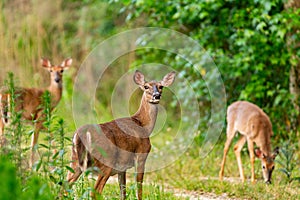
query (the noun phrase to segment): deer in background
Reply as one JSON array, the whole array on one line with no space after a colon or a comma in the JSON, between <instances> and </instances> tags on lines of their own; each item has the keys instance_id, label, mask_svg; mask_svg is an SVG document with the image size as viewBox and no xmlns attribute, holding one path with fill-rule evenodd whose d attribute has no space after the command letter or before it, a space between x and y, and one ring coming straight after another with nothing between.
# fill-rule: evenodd
<instances>
[{"instance_id":1,"label":"deer in background","mask_svg":"<svg viewBox=\"0 0 300 200\"><path fill-rule=\"evenodd\" d=\"M72 63L72 59L68 58L63 61L60 65L51 65L51 62L47 59L41 59L41 65L45 68L50 72L51 81L50 85L46 88L16 88L15 110L16 112L21 111L22 113L22 118L31 121L35 121L35 129L33 135L32 134L31 149L30 165L32 168L33 164L35 155L35 146L37 143L39 135L39 131L43 128L43 124L44 120L42 103L43 101L43 96L47 90L50 92L51 98L51 111L56 107L60 100L62 95L63 85L62 83L63 79L63 72L69 68ZM1 116L0 125L0 132L1 142L5 141L4 136L4 126L9 124L9 117L10 113L8 111L10 99L10 94L8 94L7 88L2 88L0 92L0 118Z\"/></svg>"},{"instance_id":2,"label":"deer in background","mask_svg":"<svg viewBox=\"0 0 300 200\"><path fill-rule=\"evenodd\" d=\"M274 169L274 161L279 152L279 147L275 148L274 152L271 152L271 143L270 138L273 134L271 121L267 115L257 106L249 102L245 101L238 101L233 103L228 107L227 112L227 139L225 144L224 151L223 159L221 165L221 169L219 175L220 180L224 179L223 178L224 172L224 168L227 154L232 140L238 131L241 135L241 136L234 148L235 153L237 160L240 176L243 183L245 180L240 153L246 141L247 141L250 156L251 168L251 182L254 183L255 179L254 167L255 155L261 160L263 176L266 183L271 183L271 176ZM258 148L254 150L254 142Z\"/></svg>"},{"instance_id":3,"label":"deer in background","mask_svg":"<svg viewBox=\"0 0 300 200\"><path fill-rule=\"evenodd\" d=\"M158 111L157 105L160 100L163 88L169 86L174 82L175 76L175 72L171 72L164 76L163 80L159 81L145 81L144 75L137 70L134 75L134 82L144 91L139 109L133 116L125 118L121 118L105 123L97 125L87 125L80 128L76 131L73 137L72 158L71 166L75 173L68 171L67 179L69 183L75 182L83 172L90 167L96 167L98 170L98 178L94 187L96 192L101 193L109 177L118 174L118 179L120 190L120 195L121 199L126 199L126 170L136 165L137 197L140 200L142 199L142 186L146 160L151 148L151 144L149 138L155 125Z\"/></svg>"}]
</instances>

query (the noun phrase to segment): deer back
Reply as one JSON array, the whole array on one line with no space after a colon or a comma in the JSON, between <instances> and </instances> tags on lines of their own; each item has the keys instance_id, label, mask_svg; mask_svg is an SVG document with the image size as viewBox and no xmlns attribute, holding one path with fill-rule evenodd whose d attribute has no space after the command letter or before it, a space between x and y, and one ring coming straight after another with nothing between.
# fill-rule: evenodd
<instances>
[{"instance_id":1,"label":"deer back","mask_svg":"<svg viewBox=\"0 0 300 200\"><path fill-rule=\"evenodd\" d=\"M227 121L230 126L234 127L234 130L239 132L244 135L245 135L256 142L258 142L258 140L264 140L264 142L268 138L270 138L272 134L273 135L272 129L272 125L269 118L264 112L264 111L257 106L249 102L245 101L237 101L229 106L227 112Z\"/></svg>"}]
</instances>

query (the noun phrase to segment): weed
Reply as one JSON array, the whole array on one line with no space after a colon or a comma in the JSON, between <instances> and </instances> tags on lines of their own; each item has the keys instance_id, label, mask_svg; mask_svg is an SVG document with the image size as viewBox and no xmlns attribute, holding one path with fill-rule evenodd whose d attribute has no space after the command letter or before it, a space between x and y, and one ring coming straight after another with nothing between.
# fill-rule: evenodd
<instances>
[{"instance_id":1,"label":"weed","mask_svg":"<svg viewBox=\"0 0 300 200\"><path fill-rule=\"evenodd\" d=\"M280 166L279 171L283 173L285 176L287 181L290 182L296 180L300 182L300 176L298 177L293 177L293 172L297 169L296 148L296 144L292 144L290 143L292 142L288 141L284 143L283 144L280 150L280 158L277 160L276 161Z\"/></svg>"}]
</instances>

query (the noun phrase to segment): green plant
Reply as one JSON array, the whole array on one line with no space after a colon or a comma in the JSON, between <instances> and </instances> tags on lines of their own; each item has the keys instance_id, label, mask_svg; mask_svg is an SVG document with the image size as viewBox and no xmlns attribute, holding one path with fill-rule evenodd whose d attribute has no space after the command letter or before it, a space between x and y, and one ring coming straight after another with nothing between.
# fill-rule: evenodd
<instances>
[{"instance_id":1,"label":"green plant","mask_svg":"<svg viewBox=\"0 0 300 200\"><path fill-rule=\"evenodd\" d=\"M297 163L297 156L300 156L296 154L297 147L296 149L296 144L293 144L290 141L284 142L280 150L279 158L280 157L276 162L280 165L279 171L283 173L285 176L287 181L290 182L296 180L300 182L300 176L298 177L293 177L293 172L297 169L298 169L297 165L300 163Z\"/></svg>"},{"instance_id":2,"label":"green plant","mask_svg":"<svg viewBox=\"0 0 300 200\"><path fill-rule=\"evenodd\" d=\"M6 92L9 96L10 97L8 102L9 106L8 107L8 114L7 112L8 121L10 125L7 127L5 127L5 136L9 141L4 148L7 154L10 155L12 160L16 166L18 170L18 174L19 176L24 178L22 174L25 170L23 165L22 162L22 158L24 155L27 149L23 149L22 145L23 139L23 133L24 129L21 118L22 114L22 111L16 111L15 106L16 108L16 99L18 98L18 94L17 90L15 86L14 74L12 72L8 72L8 77L5 81L5 86L7 87L7 91Z\"/></svg>"},{"instance_id":3,"label":"green plant","mask_svg":"<svg viewBox=\"0 0 300 200\"><path fill-rule=\"evenodd\" d=\"M0 158L0 175L1 179L0 184L0 191L1 195L0 196L0 200L6 200L17 199L20 193L20 187L18 179L17 180L16 168L12 162L10 157L1 155Z\"/></svg>"}]
</instances>

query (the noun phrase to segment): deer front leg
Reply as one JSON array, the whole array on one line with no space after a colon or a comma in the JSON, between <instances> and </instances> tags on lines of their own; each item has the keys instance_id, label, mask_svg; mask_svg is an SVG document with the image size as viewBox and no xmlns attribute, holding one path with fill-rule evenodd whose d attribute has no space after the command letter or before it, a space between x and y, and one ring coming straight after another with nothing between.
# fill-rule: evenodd
<instances>
[{"instance_id":1,"label":"deer front leg","mask_svg":"<svg viewBox=\"0 0 300 200\"><path fill-rule=\"evenodd\" d=\"M242 135L239 140L234 147L234 151L236 156L237 161L240 175L240 177L243 183L245 180L245 178L243 169L242 164L241 157L240 153L246 141L246 137Z\"/></svg>"},{"instance_id":2,"label":"deer front leg","mask_svg":"<svg viewBox=\"0 0 300 200\"><path fill-rule=\"evenodd\" d=\"M38 121L37 123L36 121L35 127L34 134L33 132L31 143L31 153L30 162L30 166L32 169L35 159L35 152L37 148L37 143L39 135L39 132L43 126L43 122L42 121Z\"/></svg>"},{"instance_id":3,"label":"deer front leg","mask_svg":"<svg viewBox=\"0 0 300 200\"><path fill-rule=\"evenodd\" d=\"M254 149L254 145L253 141L249 140L247 141L248 143L248 149L250 157L251 169L251 182L254 183L255 183L255 171L254 166L255 158Z\"/></svg>"},{"instance_id":4,"label":"deer front leg","mask_svg":"<svg viewBox=\"0 0 300 200\"><path fill-rule=\"evenodd\" d=\"M118 173L118 179L120 190L120 198L121 200L125 200L126 198L126 172L127 171Z\"/></svg>"},{"instance_id":5,"label":"deer front leg","mask_svg":"<svg viewBox=\"0 0 300 200\"><path fill-rule=\"evenodd\" d=\"M223 153L223 160L222 158L221 168L219 174L219 180L223 180L224 173L224 169L226 161L226 157L230 146L232 141L235 134L235 130L234 132L233 127L232 125L228 125L227 130L227 137L224 148Z\"/></svg>"},{"instance_id":6,"label":"deer front leg","mask_svg":"<svg viewBox=\"0 0 300 200\"><path fill-rule=\"evenodd\" d=\"M142 195L143 187L142 189L143 181L145 166L145 164L147 156L142 156L142 158L139 158L137 164L137 179L136 177L137 185L137 194L138 200L142 200Z\"/></svg>"}]
</instances>

